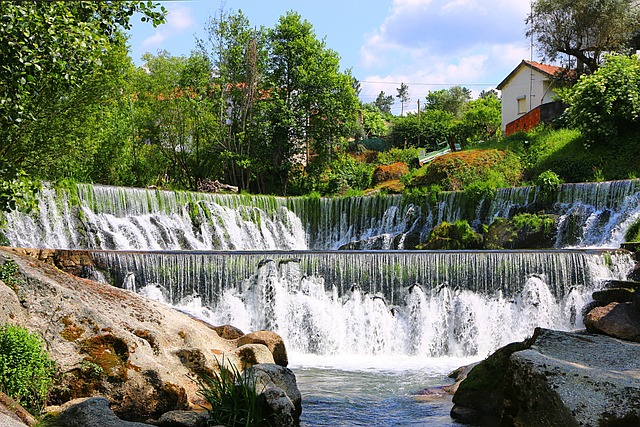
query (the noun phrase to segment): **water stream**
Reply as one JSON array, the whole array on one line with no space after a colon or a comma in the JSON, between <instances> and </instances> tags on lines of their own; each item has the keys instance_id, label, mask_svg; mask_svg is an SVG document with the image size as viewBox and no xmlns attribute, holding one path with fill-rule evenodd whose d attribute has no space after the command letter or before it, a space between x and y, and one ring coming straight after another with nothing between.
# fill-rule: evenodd
<instances>
[{"instance_id":1,"label":"water stream","mask_svg":"<svg viewBox=\"0 0 640 427\"><path fill-rule=\"evenodd\" d=\"M408 240L424 242L430 230L440 222L466 219L475 226L535 208L540 196L536 187L498 190L495 196L472 202L461 193L441 193L432 198L412 199L399 196L376 196L328 199L237 195L218 195L81 185L73 191L45 187L39 197L39 210L30 215L15 211L5 215L4 237L14 246L95 250L93 257L102 272L100 279L159 300L217 325L230 324L247 331L269 328L284 337L304 398L303 422L305 426L399 426L454 425L449 418L450 402L421 402L414 395L426 387L448 383L447 373L460 365L479 360L506 343L527 338L536 326L565 330L581 328L581 311L605 279L624 279L633 264L631 255L588 248L617 248L631 224L640 217L640 180L561 185L552 209L558 216L557 250L533 251L401 251Z\"/></svg>"}]
</instances>

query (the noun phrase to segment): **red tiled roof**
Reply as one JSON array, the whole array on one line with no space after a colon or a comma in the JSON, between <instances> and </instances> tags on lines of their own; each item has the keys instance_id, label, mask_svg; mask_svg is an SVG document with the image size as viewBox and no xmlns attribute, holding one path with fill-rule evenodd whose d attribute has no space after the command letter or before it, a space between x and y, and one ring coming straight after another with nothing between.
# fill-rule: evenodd
<instances>
[{"instance_id":1,"label":"red tiled roof","mask_svg":"<svg viewBox=\"0 0 640 427\"><path fill-rule=\"evenodd\" d=\"M508 82L523 66L527 66L551 77L555 77L562 73L565 69L557 66L539 63L534 61L522 60L520 64L500 83L497 85L497 89L501 90Z\"/></svg>"},{"instance_id":2,"label":"red tiled roof","mask_svg":"<svg viewBox=\"0 0 640 427\"><path fill-rule=\"evenodd\" d=\"M532 61L523 60L523 64L524 63L535 69L552 77L557 75L561 73L564 69L564 68L552 65L544 64Z\"/></svg>"}]
</instances>

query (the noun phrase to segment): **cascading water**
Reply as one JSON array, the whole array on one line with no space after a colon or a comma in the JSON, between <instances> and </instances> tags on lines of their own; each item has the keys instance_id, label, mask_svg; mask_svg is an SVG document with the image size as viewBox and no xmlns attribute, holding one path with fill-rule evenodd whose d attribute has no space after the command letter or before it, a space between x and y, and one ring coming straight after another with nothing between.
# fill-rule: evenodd
<instances>
[{"instance_id":1,"label":"cascading water","mask_svg":"<svg viewBox=\"0 0 640 427\"><path fill-rule=\"evenodd\" d=\"M171 304L189 310L202 310L197 315L204 316L214 324L232 324L247 330L271 329L282 335L292 350L311 354L392 354L430 357L453 356L457 357L482 356L506 343L524 338L537 326L565 329L581 327L580 311L603 279L623 279L621 272L632 266L630 255L585 251L443 252L304 252L203 253L172 253L98 252L94 254L95 262L110 273L116 285L136 291L152 292Z\"/></svg>"},{"instance_id":2,"label":"cascading water","mask_svg":"<svg viewBox=\"0 0 640 427\"><path fill-rule=\"evenodd\" d=\"M561 215L557 243L558 247L598 247L617 248L624 241L625 233L633 223L640 219L640 180L625 180L595 183L565 184L560 187L556 206Z\"/></svg>"},{"instance_id":3,"label":"cascading water","mask_svg":"<svg viewBox=\"0 0 640 427\"><path fill-rule=\"evenodd\" d=\"M483 357L503 344L527 337L536 325L565 330L581 327L581 311L603 279L623 279L633 263L629 255L591 250L443 252L399 251L409 242L424 242L430 230L440 222L466 219L475 227L537 206L539 194L536 187L497 190L496 194L475 201L462 193L443 192L432 198L408 198L401 196L374 196L343 198L288 198L242 195L218 195L85 185L78 185L74 192L46 187L40 194L39 210L30 216L17 211L6 214L2 233L12 246L106 250L93 252L95 263L109 273L106 277L112 283L163 301L215 324L230 323L245 330L272 329L284 336L297 374L305 397L305 425L419 425L448 424L448 407L422 406L408 396L425 386L441 383L448 370ZM554 208L560 217L557 247L618 247L627 228L640 217L640 180L591 184L566 184L560 187ZM326 414L339 411L339 418ZM333 391L338 382L341 392Z\"/></svg>"},{"instance_id":4,"label":"cascading water","mask_svg":"<svg viewBox=\"0 0 640 427\"><path fill-rule=\"evenodd\" d=\"M11 245L25 247L80 249L151 250L368 250L404 249L408 239L414 244L426 241L430 230L439 223L467 219L472 225L489 224L497 217L507 217L536 205L539 190L534 187L499 189L495 195L475 201L463 193L441 192L431 202L427 197L412 201L400 195L333 198L282 197L242 195L222 195L85 185L81 183L74 192L46 187L39 193L39 210L30 216L16 211L5 214L6 226L3 234ZM611 182L561 185L553 208L560 216L556 247L619 247L628 228L640 218L640 179Z\"/></svg>"}]
</instances>

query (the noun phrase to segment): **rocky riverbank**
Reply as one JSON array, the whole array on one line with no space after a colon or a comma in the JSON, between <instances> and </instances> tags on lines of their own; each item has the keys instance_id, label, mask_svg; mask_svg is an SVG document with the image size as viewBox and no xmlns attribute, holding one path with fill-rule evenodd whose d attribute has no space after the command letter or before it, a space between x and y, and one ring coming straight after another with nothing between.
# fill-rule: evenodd
<instances>
[{"instance_id":1,"label":"rocky riverbank","mask_svg":"<svg viewBox=\"0 0 640 427\"><path fill-rule=\"evenodd\" d=\"M200 408L207 404L198 393L198 387L194 379L198 374L216 372L219 363L232 364L241 370L253 367L262 391L275 397L272 407L277 407L289 425L295 425L301 413L301 396L295 385L295 377L287 367L286 350L281 338L273 332L263 331L245 334L230 326L214 327L169 307L124 290L77 277L62 271L55 266L25 255L28 251L0 248L0 263L16 263L17 271L10 286L0 280L0 323L17 324L41 335L52 359L57 363L59 375L50 403L60 405L78 398L103 396L117 416L129 420L157 420L168 411Z\"/></svg>"},{"instance_id":2,"label":"rocky riverbank","mask_svg":"<svg viewBox=\"0 0 640 427\"><path fill-rule=\"evenodd\" d=\"M637 283L616 281L606 284L607 289L594 293L594 302L586 309L585 322L588 330L579 332L561 332L538 328L530 339L503 347L473 368L459 386L453 398L454 406L450 416L464 424L487 426L640 426L640 304L640 300L636 295Z\"/></svg>"}]
</instances>

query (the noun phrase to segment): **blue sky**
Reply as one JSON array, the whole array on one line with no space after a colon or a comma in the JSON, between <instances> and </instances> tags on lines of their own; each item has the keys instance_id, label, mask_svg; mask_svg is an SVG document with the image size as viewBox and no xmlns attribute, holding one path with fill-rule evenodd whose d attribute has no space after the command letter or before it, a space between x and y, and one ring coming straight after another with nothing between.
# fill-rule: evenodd
<instances>
[{"instance_id":1,"label":"blue sky","mask_svg":"<svg viewBox=\"0 0 640 427\"><path fill-rule=\"evenodd\" d=\"M134 60L140 65L142 53L149 52L154 54L163 49L174 55L188 55L195 46L195 37L205 37L204 24L222 7L231 13L241 9L254 26L274 27L280 16L293 9L311 23L318 38L325 38L328 47L339 53L343 69L351 68L355 77L362 82L361 100L371 102L381 90L395 96L401 81L409 85L411 100L405 110L415 110L417 98L423 101L428 92L460 84L472 89L475 95L482 90L495 87L521 60L530 58L530 43L525 37L525 19L530 7L527 0L271 0L197 0L161 2L169 11L166 24L154 29L151 25L134 21L130 42ZM399 114L400 106L398 101L393 108L394 113Z\"/></svg>"}]
</instances>

